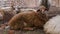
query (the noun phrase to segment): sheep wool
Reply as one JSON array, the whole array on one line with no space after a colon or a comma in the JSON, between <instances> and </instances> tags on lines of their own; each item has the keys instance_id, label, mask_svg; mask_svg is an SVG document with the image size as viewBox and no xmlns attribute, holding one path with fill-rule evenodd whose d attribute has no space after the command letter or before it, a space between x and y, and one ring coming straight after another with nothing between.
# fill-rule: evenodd
<instances>
[{"instance_id":1,"label":"sheep wool","mask_svg":"<svg viewBox=\"0 0 60 34\"><path fill-rule=\"evenodd\" d=\"M48 20L44 26L44 31L48 34L60 34L60 15L56 15L58 16L53 17L49 20Z\"/></svg>"}]
</instances>

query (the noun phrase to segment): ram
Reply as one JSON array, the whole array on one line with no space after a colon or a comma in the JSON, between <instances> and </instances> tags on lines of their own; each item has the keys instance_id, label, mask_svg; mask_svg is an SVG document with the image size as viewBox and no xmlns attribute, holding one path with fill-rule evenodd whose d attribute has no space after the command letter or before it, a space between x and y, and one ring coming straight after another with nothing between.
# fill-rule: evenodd
<instances>
[{"instance_id":1,"label":"ram","mask_svg":"<svg viewBox=\"0 0 60 34\"><path fill-rule=\"evenodd\" d=\"M13 17L12 18L8 23L11 28L14 29L28 29L29 27L29 29L34 27L39 28L43 27L43 26L48 19L47 18L45 13L42 12L46 9L42 6L39 10L35 11L34 10L30 10L26 12L19 13L17 14Z\"/></svg>"}]
</instances>

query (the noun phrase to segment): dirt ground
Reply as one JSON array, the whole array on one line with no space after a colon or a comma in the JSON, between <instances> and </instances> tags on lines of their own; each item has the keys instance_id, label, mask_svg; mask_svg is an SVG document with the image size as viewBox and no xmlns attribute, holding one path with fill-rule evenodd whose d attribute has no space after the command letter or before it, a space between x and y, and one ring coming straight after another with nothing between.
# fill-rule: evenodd
<instances>
[{"instance_id":1,"label":"dirt ground","mask_svg":"<svg viewBox=\"0 0 60 34\"><path fill-rule=\"evenodd\" d=\"M15 34L20 34L18 33L25 34L45 34L43 30L37 29L38 30L30 31L15 31Z\"/></svg>"},{"instance_id":2,"label":"dirt ground","mask_svg":"<svg viewBox=\"0 0 60 34\"><path fill-rule=\"evenodd\" d=\"M13 33L18 34L45 34L43 30L37 29L39 30L29 31L16 31ZM8 31L0 30L0 34L8 34Z\"/></svg>"}]
</instances>

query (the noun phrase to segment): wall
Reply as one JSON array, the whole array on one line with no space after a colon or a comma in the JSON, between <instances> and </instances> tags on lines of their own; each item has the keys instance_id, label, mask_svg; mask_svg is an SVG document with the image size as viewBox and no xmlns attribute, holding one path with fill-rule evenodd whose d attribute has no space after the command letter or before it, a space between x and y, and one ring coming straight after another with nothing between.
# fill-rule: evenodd
<instances>
[{"instance_id":1,"label":"wall","mask_svg":"<svg viewBox=\"0 0 60 34\"><path fill-rule=\"evenodd\" d=\"M60 0L49 0L49 1L52 7L53 6L60 7Z\"/></svg>"},{"instance_id":2,"label":"wall","mask_svg":"<svg viewBox=\"0 0 60 34\"><path fill-rule=\"evenodd\" d=\"M39 7L40 3L41 0L0 0L0 6L11 6L11 3L15 4L13 5L15 6L26 7Z\"/></svg>"}]
</instances>

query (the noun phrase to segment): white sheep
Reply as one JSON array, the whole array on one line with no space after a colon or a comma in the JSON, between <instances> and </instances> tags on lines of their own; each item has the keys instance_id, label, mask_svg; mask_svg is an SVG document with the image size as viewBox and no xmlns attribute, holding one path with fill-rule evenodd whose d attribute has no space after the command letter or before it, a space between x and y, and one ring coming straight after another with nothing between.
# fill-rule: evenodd
<instances>
[{"instance_id":1,"label":"white sheep","mask_svg":"<svg viewBox=\"0 0 60 34\"><path fill-rule=\"evenodd\" d=\"M47 21L47 22L44 26L44 31L48 34L60 34L60 15L58 15L54 17Z\"/></svg>"}]
</instances>

